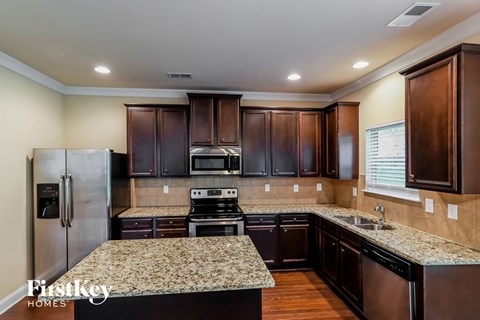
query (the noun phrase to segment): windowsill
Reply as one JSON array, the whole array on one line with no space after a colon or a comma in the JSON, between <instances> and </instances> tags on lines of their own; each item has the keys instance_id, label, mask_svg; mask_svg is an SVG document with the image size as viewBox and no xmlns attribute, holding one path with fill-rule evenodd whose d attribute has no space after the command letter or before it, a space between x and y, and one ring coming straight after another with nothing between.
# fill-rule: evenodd
<instances>
[{"instance_id":1,"label":"windowsill","mask_svg":"<svg viewBox=\"0 0 480 320\"><path fill-rule=\"evenodd\" d=\"M404 194L397 192L390 192L385 190L371 189L367 189L369 188L362 190L363 192L373 194L385 196L403 200L419 203L421 202L419 195L414 195Z\"/></svg>"}]
</instances>

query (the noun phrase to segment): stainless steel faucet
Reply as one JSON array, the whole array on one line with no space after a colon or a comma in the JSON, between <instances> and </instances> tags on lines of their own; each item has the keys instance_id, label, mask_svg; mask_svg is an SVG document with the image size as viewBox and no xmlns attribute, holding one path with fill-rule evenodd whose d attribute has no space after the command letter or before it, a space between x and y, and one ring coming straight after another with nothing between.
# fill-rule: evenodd
<instances>
[{"instance_id":1,"label":"stainless steel faucet","mask_svg":"<svg viewBox=\"0 0 480 320\"><path fill-rule=\"evenodd\" d=\"M385 221L385 209L383 205L378 205L374 207L374 211L376 212L380 212L380 221L379 219L380 223L386 222Z\"/></svg>"}]
</instances>

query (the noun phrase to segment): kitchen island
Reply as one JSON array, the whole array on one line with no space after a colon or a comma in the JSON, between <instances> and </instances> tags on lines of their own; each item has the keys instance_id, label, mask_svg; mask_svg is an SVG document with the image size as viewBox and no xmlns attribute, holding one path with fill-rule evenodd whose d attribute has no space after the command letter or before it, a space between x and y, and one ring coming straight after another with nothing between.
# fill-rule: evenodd
<instances>
[{"instance_id":1,"label":"kitchen island","mask_svg":"<svg viewBox=\"0 0 480 320\"><path fill-rule=\"evenodd\" d=\"M102 304L96 305L91 303L88 296L47 296L42 299L75 301L75 319L247 319L261 319L261 289L273 287L275 282L249 237L245 236L229 237L185 238L109 241L98 248L53 284L52 286L60 286L80 280L87 288L91 285L112 286L107 299L100 295L92 302Z\"/></svg>"}]
</instances>

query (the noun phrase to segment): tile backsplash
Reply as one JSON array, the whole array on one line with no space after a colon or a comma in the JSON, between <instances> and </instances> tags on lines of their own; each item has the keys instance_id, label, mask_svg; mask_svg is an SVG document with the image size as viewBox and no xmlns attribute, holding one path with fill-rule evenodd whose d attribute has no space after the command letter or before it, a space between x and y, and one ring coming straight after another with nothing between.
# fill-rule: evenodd
<instances>
[{"instance_id":1,"label":"tile backsplash","mask_svg":"<svg viewBox=\"0 0 480 320\"><path fill-rule=\"evenodd\" d=\"M332 203L334 199L332 183L331 179L313 178L251 178L229 177L192 177L190 178L163 178L153 179L141 178L132 180L132 206L162 206L189 205L189 192L190 188L214 187L237 187L239 190L239 204L299 204ZM322 183L322 191L317 191L317 183ZM270 192L265 192L265 184L270 184ZM294 184L298 184L299 188L299 192L294 192ZM168 186L168 193L163 193L163 186Z\"/></svg>"}]
</instances>

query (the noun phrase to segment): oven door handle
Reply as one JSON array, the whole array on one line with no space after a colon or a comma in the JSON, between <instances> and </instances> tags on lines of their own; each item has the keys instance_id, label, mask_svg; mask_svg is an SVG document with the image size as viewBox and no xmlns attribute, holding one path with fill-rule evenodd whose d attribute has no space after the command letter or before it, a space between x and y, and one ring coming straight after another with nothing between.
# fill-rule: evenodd
<instances>
[{"instance_id":1,"label":"oven door handle","mask_svg":"<svg viewBox=\"0 0 480 320\"><path fill-rule=\"evenodd\" d=\"M238 217L234 218L230 218L214 219L208 219L190 218L190 221L195 222L212 222L219 221L217 222L226 221L239 221L243 220L243 217Z\"/></svg>"}]
</instances>

